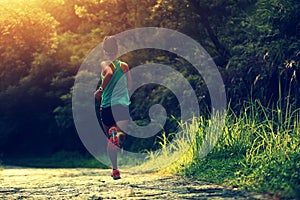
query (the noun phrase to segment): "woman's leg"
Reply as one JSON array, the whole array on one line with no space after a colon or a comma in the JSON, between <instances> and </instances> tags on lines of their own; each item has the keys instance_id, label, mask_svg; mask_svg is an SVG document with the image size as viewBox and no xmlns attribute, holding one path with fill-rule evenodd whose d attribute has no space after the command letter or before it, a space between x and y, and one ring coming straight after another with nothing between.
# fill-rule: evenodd
<instances>
[{"instance_id":1,"label":"woman's leg","mask_svg":"<svg viewBox=\"0 0 300 200\"><path fill-rule=\"evenodd\" d=\"M110 145L108 140L107 148L107 152L112 164L112 168L115 169L119 168L117 166L117 150L116 148L112 148L112 144L111 143ZM106 134L108 135L108 132L110 127L106 126L103 122L102 124Z\"/></svg>"},{"instance_id":2,"label":"woman's leg","mask_svg":"<svg viewBox=\"0 0 300 200\"><path fill-rule=\"evenodd\" d=\"M105 133L106 134L108 135L108 131L110 127L106 126L102 121L102 125Z\"/></svg>"},{"instance_id":3,"label":"woman's leg","mask_svg":"<svg viewBox=\"0 0 300 200\"><path fill-rule=\"evenodd\" d=\"M118 134L120 147L121 145L122 147L122 145L124 142L126 135L126 133L128 125L129 120L123 120L116 122L117 124Z\"/></svg>"},{"instance_id":4,"label":"woman's leg","mask_svg":"<svg viewBox=\"0 0 300 200\"><path fill-rule=\"evenodd\" d=\"M107 125L108 124L113 126L110 126L108 126L103 123L103 127L107 135L110 127L115 126L116 126L118 131L117 135L119 139L119 142L120 146L123 144L126 136L125 132L127 131L127 128L129 120L127 119L124 120L124 116L126 113L124 114L125 110L127 112L126 107L124 112L124 106L120 106L122 107L116 107L117 110L120 110L117 113L121 114L122 117L118 120L115 121L114 116L113 118L112 114L110 110L109 113L104 113L107 114L103 117L107 117L106 120L109 119L111 120L107 121ZM117 163L117 148L112 148L113 145L111 145L108 143L107 147L107 151L112 164L113 169L117 169L118 168Z\"/></svg>"},{"instance_id":5,"label":"woman's leg","mask_svg":"<svg viewBox=\"0 0 300 200\"><path fill-rule=\"evenodd\" d=\"M118 133L117 133L119 140L120 147L123 144L125 139L126 135L124 131L128 130L127 129L128 124L128 120L124 120L122 121L118 121L117 123L117 127ZM112 148L108 143L107 147L107 151L112 164L113 169L118 169L117 160L117 148ZM108 131L109 129L110 128L104 125L104 129Z\"/></svg>"}]
</instances>

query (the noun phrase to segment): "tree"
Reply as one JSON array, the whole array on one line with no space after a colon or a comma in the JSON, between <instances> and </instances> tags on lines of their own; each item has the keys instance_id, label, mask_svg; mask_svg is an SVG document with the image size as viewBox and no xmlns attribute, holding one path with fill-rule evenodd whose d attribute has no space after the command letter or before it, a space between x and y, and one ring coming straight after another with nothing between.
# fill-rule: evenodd
<instances>
[{"instance_id":1,"label":"tree","mask_svg":"<svg viewBox=\"0 0 300 200\"><path fill-rule=\"evenodd\" d=\"M298 1L270 1L260 0L255 3L248 12L248 14L240 25L246 33L243 35L244 41L241 45L237 44L232 48L233 56L231 59L231 65L237 68L231 67L230 72L233 74L238 74L238 76L232 78L234 85L238 82L251 94L253 98L261 99L264 104L275 103L279 100L287 101L287 98L293 98L292 103L300 105L296 97L299 96L299 81L298 77L299 71L299 35L297 31L299 28L299 13L300 5ZM241 90L242 87L237 86L234 90ZM249 98L249 94L245 97ZM232 84L231 88L235 87Z\"/></svg>"},{"instance_id":2,"label":"tree","mask_svg":"<svg viewBox=\"0 0 300 200\"><path fill-rule=\"evenodd\" d=\"M0 21L0 53L1 57L0 64L0 91L4 90L10 85L16 85L21 78L28 74L31 62L34 60L34 54L41 53L52 54L55 50L57 45L56 34L56 29L57 23L52 16L48 14L43 10L24 3L16 4L18 3L6 3L0 9L1 14Z\"/></svg>"}]
</instances>

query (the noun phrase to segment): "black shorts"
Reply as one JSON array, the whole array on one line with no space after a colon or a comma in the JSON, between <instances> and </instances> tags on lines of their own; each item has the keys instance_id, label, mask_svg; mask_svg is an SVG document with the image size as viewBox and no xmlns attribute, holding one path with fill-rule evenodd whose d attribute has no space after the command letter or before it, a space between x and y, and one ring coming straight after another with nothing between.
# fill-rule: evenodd
<instances>
[{"instance_id":1,"label":"black shorts","mask_svg":"<svg viewBox=\"0 0 300 200\"><path fill-rule=\"evenodd\" d=\"M102 123L109 127L110 127L117 124L115 123L119 121L129 120L129 110L128 106L118 105L111 106L113 107L100 108L100 114Z\"/></svg>"}]
</instances>

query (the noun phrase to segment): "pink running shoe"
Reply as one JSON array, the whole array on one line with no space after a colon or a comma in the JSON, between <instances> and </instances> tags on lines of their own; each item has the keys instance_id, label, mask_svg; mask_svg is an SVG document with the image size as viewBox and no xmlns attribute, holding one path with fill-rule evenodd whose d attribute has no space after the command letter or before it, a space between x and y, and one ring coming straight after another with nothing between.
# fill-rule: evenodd
<instances>
[{"instance_id":1,"label":"pink running shoe","mask_svg":"<svg viewBox=\"0 0 300 200\"><path fill-rule=\"evenodd\" d=\"M110 137L109 142L109 144L112 149L116 149L116 147L120 148L119 139L117 135L117 128L114 126L113 126L109 129L108 133Z\"/></svg>"},{"instance_id":2,"label":"pink running shoe","mask_svg":"<svg viewBox=\"0 0 300 200\"><path fill-rule=\"evenodd\" d=\"M119 170L117 169L116 169L112 171L111 176L114 180L116 180L121 179Z\"/></svg>"}]
</instances>

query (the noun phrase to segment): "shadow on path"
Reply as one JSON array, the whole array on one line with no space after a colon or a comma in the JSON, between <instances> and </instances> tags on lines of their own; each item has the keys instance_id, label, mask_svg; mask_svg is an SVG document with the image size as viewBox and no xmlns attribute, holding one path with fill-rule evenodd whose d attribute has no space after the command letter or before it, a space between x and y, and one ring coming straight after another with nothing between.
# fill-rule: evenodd
<instances>
[{"instance_id":1,"label":"shadow on path","mask_svg":"<svg viewBox=\"0 0 300 200\"><path fill-rule=\"evenodd\" d=\"M136 173L129 169L121 170L122 179L115 181L110 176L110 170L102 169L44 169L22 168L4 168L1 172L1 177L0 198L7 199L98 199L96 200L105 199L269 199L270 197L258 194L250 193L235 189L229 189L216 185L199 181L195 181L181 177L175 176L168 176L156 173Z\"/></svg>"}]
</instances>

